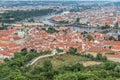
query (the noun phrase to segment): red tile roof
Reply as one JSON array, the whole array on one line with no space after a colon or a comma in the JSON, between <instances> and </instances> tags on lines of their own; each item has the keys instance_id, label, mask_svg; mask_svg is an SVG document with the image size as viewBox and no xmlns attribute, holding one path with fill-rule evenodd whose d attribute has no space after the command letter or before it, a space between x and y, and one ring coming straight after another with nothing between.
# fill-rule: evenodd
<instances>
[{"instance_id":1,"label":"red tile roof","mask_svg":"<svg viewBox=\"0 0 120 80\"><path fill-rule=\"evenodd\" d=\"M110 57L116 58L120 58L120 54L105 54L105 56Z\"/></svg>"}]
</instances>

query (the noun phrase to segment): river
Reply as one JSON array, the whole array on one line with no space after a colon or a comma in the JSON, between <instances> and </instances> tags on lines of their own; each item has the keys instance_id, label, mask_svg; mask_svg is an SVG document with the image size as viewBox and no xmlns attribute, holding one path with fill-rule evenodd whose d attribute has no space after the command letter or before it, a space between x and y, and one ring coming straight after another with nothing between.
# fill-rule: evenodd
<instances>
[{"instance_id":1,"label":"river","mask_svg":"<svg viewBox=\"0 0 120 80\"><path fill-rule=\"evenodd\" d=\"M53 13L45 16L40 17L42 16L38 17L34 17L35 22L43 22L44 24L54 26L56 24L49 20L51 19L51 18L58 15L62 15L66 13L69 13L69 11L64 11L64 12L57 14Z\"/></svg>"},{"instance_id":2,"label":"river","mask_svg":"<svg viewBox=\"0 0 120 80\"><path fill-rule=\"evenodd\" d=\"M49 19L55 16L60 15L61 15L69 13L69 11L65 11L59 14L53 14L55 13L52 14L40 17L34 17L35 22L43 22L44 24L52 26L56 25L60 25L62 24L57 24ZM74 27L78 30L86 31L87 32L91 32L98 31L98 29L96 28L85 28L78 26L80 27L74 26L67 26L70 27Z\"/></svg>"},{"instance_id":3,"label":"river","mask_svg":"<svg viewBox=\"0 0 120 80\"><path fill-rule=\"evenodd\" d=\"M45 16L40 17L42 16L38 17L34 17L35 22L43 22L44 24L52 26L56 25L60 25L62 24L57 24L49 19L55 16L60 15L61 15L69 13L69 11L64 11L64 12L57 14L53 13ZM75 27L76 29L76 30L80 31L78 30L89 32L87 33L92 32L98 31L98 32L101 30L96 27L90 27L92 28L87 27L83 27L79 26L80 27L76 26L67 26L70 27ZM111 36L116 36L120 35L120 29L116 30L115 30L105 33Z\"/></svg>"}]
</instances>

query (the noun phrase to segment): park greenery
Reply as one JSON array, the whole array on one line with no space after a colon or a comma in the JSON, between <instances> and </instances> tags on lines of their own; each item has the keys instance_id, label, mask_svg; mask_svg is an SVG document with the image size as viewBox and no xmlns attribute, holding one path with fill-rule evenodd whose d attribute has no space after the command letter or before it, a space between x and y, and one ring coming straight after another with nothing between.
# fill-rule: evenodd
<instances>
[{"instance_id":1,"label":"park greenery","mask_svg":"<svg viewBox=\"0 0 120 80\"><path fill-rule=\"evenodd\" d=\"M2 25L0 28L0 30L6 30L8 26L3 24Z\"/></svg>"},{"instance_id":2,"label":"park greenery","mask_svg":"<svg viewBox=\"0 0 120 80\"><path fill-rule=\"evenodd\" d=\"M93 55L87 54L85 55L78 53L76 48L72 48L72 46L66 54L68 57L65 57L68 59L72 61L76 57L69 59L69 58L69 54L71 57L73 56L80 57L78 58L82 60L82 59L94 61L99 62L101 62L101 64L88 66L84 66L82 63L75 61L74 60L74 64L67 64L63 66L59 65L59 67L57 68L55 68L51 60L46 60L42 62L42 65L39 65L26 66L27 63L33 59L38 56L47 54L51 54L51 51L46 51L39 53L38 53L33 49L28 52L26 49L24 49L20 52L15 53L13 58L11 60L7 59L5 59L5 63L1 63L0 66L0 79L3 80L120 80L120 63L108 61L106 57L99 54L95 57L91 56ZM61 58L65 56L63 54ZM62 61L66 63L68 63L64 61L64 60ZM57 54L56 56L53 57L57 57ZM40 61L42 61L41 59ZM59 64L58 62L57 64ZM34 66L34 68L32 67Z\"/></svg>"},{"instance_id":3,"label":"park greenery","mask_svg":"<svg viewBox=\"0 0 120 80\"><path fill-rule=\"evenodd\" d=\"M109 40L113 40L116 41L116 40L114 36L111 36L110 35Z\"/></svg>"},{"instance_id":4,"label":"park greenery","mask_svg":"<svg viewBox=\"0 0 120 80\"><path fill-rule=\"evenodd\" d=\"M110 27L110 26L106 24L107 25L103 26L99 27L102 29L109 29Z\"/></svg>"},{"instance_id":5,"label":"park greenery","mask_svg":"<svg viewBox=\"0 0 120 80\"><path fill-rule=\"evenodd\" d=\"M120 41L120 35L118 35L118 41Z\"/></svg>"},{"instance_id":6,"label":"park greenery","mask_svg":"<svg viewBox=\"0 0 120 80\"><path fill-rule=\"evenodd\" d=\"M39 16L42 16L50 14L54 12L58 12L56 10L52 9L43 9L41 10L28 10L26 11L22 10L12 11L8 11L4 13L1 13L0 16L0 22L6 23L10 23L20 21L26 19L28 19L29 22L30 21L30 22L35 20L31 19L31 18ZM30 18L30 20L29 19Z\"/></svg>"},{"instance_id":7,"label":"park greenery","mask_svg":"<svg viewBox=\"0 0 120 80\"><path fill-rule=\"evenodd\" d=\"M49 27L47 31L46 29L46 32L51 33L58 33L59 31L52 27Z\"/></svg>"},{"instance_id":8,"label":"park greenery","mask_svg":"<svg viewBox=\"0 0 120 80\"><path fill-rule=\"evenodd\" d=\"M56 21L58 22L54 21L57 23L62 24L69 24L69 21L65 20L61 21Z\"/></svg>"},{"instance_id":9,"label":"park greenery","mask_svg":"<svg viewBox=\"0 0 120 80\"><path fill-rule=\"evenodd\" d=\"M91 35L87 35L86 37L88 40L89 41L94 40L92 36Z\"/></svg>"}]
</instances>

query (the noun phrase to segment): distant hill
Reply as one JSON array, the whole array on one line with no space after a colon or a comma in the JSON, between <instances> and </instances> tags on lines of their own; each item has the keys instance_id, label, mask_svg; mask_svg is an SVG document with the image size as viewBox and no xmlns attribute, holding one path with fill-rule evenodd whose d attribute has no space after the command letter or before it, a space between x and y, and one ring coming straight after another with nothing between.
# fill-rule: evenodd
<instances>
[{"instance_id":1,"label":"distant hill","mask_svg":"<svg viewBox=\"0 0 120 80\"><path fill-rule=\"evenodd\" d=\"M120 6L120 2L115 2L113 3L117 6Z\"/></svg>"}]
</instances>

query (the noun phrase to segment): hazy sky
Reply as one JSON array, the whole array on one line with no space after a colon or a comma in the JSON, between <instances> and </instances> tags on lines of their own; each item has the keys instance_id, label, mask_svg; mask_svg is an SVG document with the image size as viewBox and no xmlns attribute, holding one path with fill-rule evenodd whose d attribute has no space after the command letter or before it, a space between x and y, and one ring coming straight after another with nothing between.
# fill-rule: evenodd
<instances>
[{"instance_id":1,"label":"hazy sky","mask_svg":"<svg viewBox=\"0 0 120 80\"><path fill-rule=\"evenodd\" d=\"M120 1L120 0L0 0L1 1Z\"/></svg>"},{"instance_id":2,"label":"hazy sky","mask_svg":"<svg viewBox=\"0 0 120 80\"><path fill-rule=\"evenodd\" d=\"M1 1L120 1L120 0L0 0Z\"/></svg>"}]
</instances>

